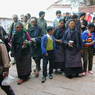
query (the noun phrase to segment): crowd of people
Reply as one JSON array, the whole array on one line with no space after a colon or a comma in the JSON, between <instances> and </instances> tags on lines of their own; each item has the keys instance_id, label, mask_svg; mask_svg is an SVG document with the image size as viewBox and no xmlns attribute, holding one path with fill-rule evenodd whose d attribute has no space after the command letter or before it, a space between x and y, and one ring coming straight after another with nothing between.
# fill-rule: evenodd
<instances>
[{"instance_id":1,"label":"crowd of people","mask_svg":"<svg viewBox=\"0 0 95 95\"><path fill-rule=\"evenodd\" d=\"M40 74L39 74L42 70L42 78L41 82L43 83L47 80L47 76L49 79L53 79L53 74L61 74L65 76L70 79L77 77L80 77L85 76L88 74L93 74L92 68L93 66L93 55L95 44L95 17L93 17L93 22L89 22L85 19L86 15L87 14L83 12L77 15L77 14L70 15L69 13L66 13L66 16L63 17L61 11L59 10L57 11L56 12L56 18L53 22L52 26L47 26L47 22L44 17L45 17L45 12L40 10L39 14L39 18L33 17L28 13L29 14L23 15L21 16L21 20L19 20L17 15L13 15L13 22L10 28L10 30L8 34L6 33L4 29L0 25L0 40L1 38L0 45L0 69L2 66L3 70L1 68L0 71L0 85L7 94L8 95L14 95L14 94L10 86L6 87L2 87L1 82L2 84L3 79L8 75L9 66L3 64L9 64L10 56L8 55L11 50L11 56L14 57L14 61L16 65L18 77L19 79L17 82L18 86L28 80L31 74L32 70L32 62L31 60L33 59L36 65L35 69L34 70L35 77L38 78ZM5 55L7 59L5 59ZM7 54L6 52L7 49ZM49 63L49 68L48 66Z\"/></svg>"}]
</instances>

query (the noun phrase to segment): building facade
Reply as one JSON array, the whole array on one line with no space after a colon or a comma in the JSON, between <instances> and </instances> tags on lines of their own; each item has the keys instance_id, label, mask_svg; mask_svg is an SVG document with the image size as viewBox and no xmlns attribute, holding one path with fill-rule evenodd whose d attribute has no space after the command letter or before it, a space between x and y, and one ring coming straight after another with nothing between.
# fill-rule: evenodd
<instances>
[{"instance_id":1,"label":"building facade","mask_svg":"<svg viewBox=\"0 0 95 95\"><path fill-rule=\"evenodd\" d=\"M3 26L3 27L6 31L7 33L9 30L10 26L12 22L12 20L13 19L9 18L0 17L0 25Z\"/></svg>"},{"instance_id":2,"label":"building facade","mask_svg":"<svg viewBox=\"0 0 95 95\"><path fill-rule=\"evenodd\" d=\"M95 13L95 0L85 0L85 4L83 4L79 7L79 11L82 12L91 13Z\"/></svg>"}]
</instances>

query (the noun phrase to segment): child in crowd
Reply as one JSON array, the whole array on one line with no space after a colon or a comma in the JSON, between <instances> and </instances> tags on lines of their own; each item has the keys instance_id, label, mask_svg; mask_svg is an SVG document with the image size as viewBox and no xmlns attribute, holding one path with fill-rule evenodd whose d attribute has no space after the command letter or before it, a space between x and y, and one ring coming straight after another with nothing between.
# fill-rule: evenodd
<instances>
[{"instance_id":1,"label":"child in crowd","mask_svg":"<svg viewBox=\"0 0 95 95\"><path fill-rule=\"evenodd\" d=\"M49 62L49 79L53 79L53 72L54 58L54 51L55 43L53 35L54 33L54 28L50 26L48 26L47 29L47 34L42 37L41 43L41 47L43 55L43 73L42 82L43 84L46 80L47 74L47 70L48 60Z\"/></svg>"}]
</instances>

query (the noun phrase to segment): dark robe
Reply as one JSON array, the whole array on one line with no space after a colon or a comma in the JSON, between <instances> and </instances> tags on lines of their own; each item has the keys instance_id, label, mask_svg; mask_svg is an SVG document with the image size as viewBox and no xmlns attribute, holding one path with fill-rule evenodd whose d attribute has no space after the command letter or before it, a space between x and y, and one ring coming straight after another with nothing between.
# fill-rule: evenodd
<instances>
[{"instance_id":1,"label":"dark robe","mask_svg":"<svg viewBox=\"0 0 95 95\"><path fill-rule=\"evenodd\" d=\"M41 58L42 57L41 44L41 38L43 34L42 33L42 29L38 26L33 26L35 27L32 26L29 30L29 31L31 38L35 38L35 42L32 43L32 57L35 58Z\"/></svg>"},{"instance_id":2,"label":"dark robe","mask_svg":"<svg viewBox=\"0 0 95 95\"><path fill-rule=\"evenodd\" d=\"M56 41L55 53L54 51L55 57L55 61L54 68L57 68L55 69L60 68L62 69L63 68L64 60L64 51L63 47L64 49L63 45L57 42ZM60 40L63 38L64 32L65 31L63 26L62 28L58 27L55 31L54 35L55 39Z\"/></svg>"},{"instance_id":3,"label":"dark robe","mask_svg":"<svg viewBox=\"0 0 95 95\"><path fill-rule=\"evenodd\" d=\"M27 46L28 47L22 48L23 44L24 41L27 40L26 32L25 31L21 31L21 32L16 33L18 32L16 32L13 37L12 40L12 52L16 61L16 64L18 76L20 79L27 79L29 76L31 72L31 51L29 43Z\"/></svg>"},{"instance_id":4,"label":"dark robe","mask_svg":"<svg viewBox=\"0 0 95 95\"><path fill-rule=\"evenodd\" d=\"M65 33L64 32L63 42L65 46L65 51L64 49L65 53L64 51L65 55L65 73L68 74L78 74L82 72L82 67L81 56L81 52L80 51L82 47L82 43L81 36L80 32L79 32L75 30L70 30L69 27ZM74 46L73 47L69 47L68 44L68 43L70 40L74 41Z\"/></svg>"}]
</instances>

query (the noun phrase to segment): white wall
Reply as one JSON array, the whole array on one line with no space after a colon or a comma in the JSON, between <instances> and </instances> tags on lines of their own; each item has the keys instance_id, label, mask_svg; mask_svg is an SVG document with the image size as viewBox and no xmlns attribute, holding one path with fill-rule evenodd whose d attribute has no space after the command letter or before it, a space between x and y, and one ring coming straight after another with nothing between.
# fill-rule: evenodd
<instances>
[{"instance_id":1,"label":"white wall","mask_svg":"<svg viewBox=\"0 0 95 95\"><path fill-rule=\"evenodd\" d=\"M6 31L7 33L9 30L10 26L12 22L12 20L6 19L2 19L4 18L0 19L0 25L3 26L3 27Z\"/></svg>"}]
</instances>

